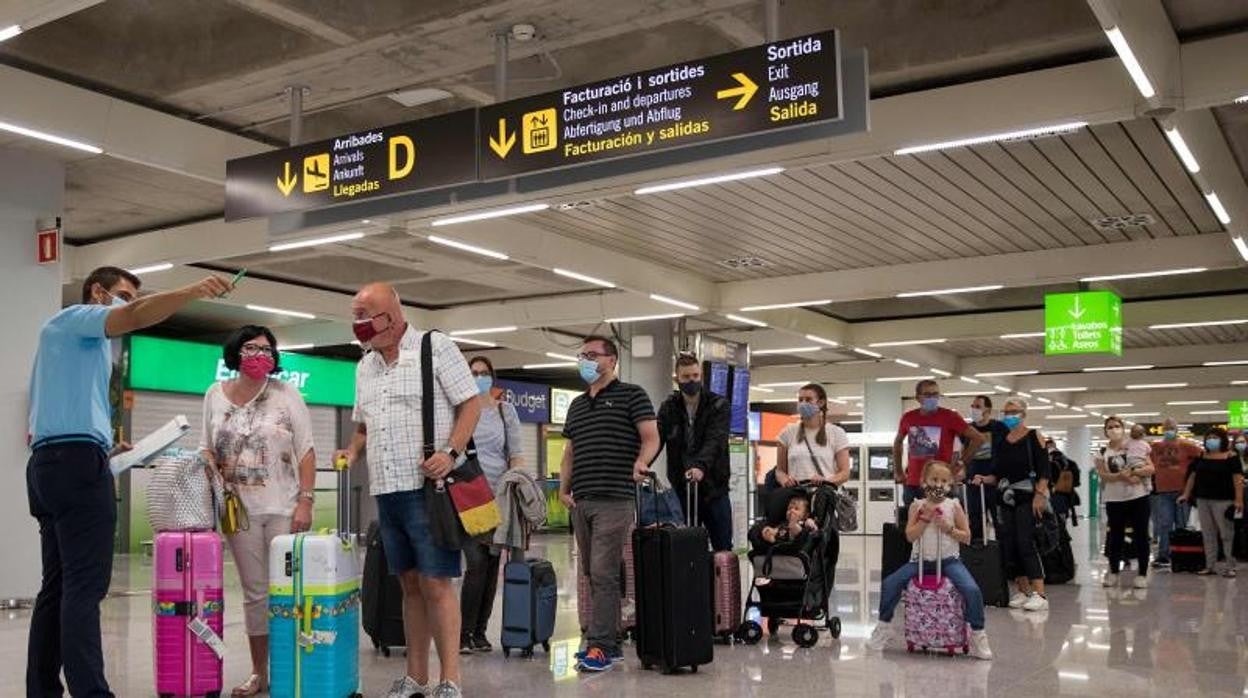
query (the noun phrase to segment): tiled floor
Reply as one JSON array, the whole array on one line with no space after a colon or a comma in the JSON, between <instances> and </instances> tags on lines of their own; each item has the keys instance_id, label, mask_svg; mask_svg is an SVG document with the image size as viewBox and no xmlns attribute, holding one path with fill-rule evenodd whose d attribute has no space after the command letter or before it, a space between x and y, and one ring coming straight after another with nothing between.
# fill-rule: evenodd
<instances>
[{"instance_id":1,"label":"tiled floor","mask_svg":"<svg viewBox=\"0 0 1248 698\"><path fill-rule=\"evenodd\" d=\"M716 647L716 661L695 675L666 676L641 670L627 647L628 662L603 675L576 676L570 657L577 646L574 584L569 584L575 560L568 535L551 534L537 538L534 551L554 561L561 580L559 615L552 657L540 652L533 660L504 659L499 652L464 659L465 692L470 696L626 695L641 696L793 696L808 695L956 697L1091 695L1110 697L1248 696L1248 581L1157 573L1146 594L1133 590L1110 594L1098 584L1105 564L1088 551L1099 549L1099 534L1087 523L1073 530L1080 567L1076 583L1051 589L1052 610L1043 615L989 608L988 629L997 659L990 664L962 657L912 656L896 650L874 655L863 648L878 602L879 537L844 538L838 574L836 605L845 625L840 642L824 637L815 649L798 649L783 631L779 640L754 646ZM103 606L107 672L119 697L152 696L148 586L150 564L139 556L118 559L112 597ZM0 696L22 696L22 671L28 615L18 611L0 619L0 652L10 660L0 676ZM233 567L227 569L227 687L241 680L248 672L237 583ZM403 670L402 657L382 658L369 646L361 648L361 669L366 697L379 696ZM497 611L491 635L497 637Z\"/></svg>"}]
</instances>

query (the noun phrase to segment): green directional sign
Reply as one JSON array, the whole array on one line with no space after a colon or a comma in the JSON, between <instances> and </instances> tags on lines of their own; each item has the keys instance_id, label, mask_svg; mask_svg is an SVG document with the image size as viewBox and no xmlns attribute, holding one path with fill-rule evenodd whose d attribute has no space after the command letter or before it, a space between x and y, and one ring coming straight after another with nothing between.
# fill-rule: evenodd
<instances>
[{"instance_id":1,"label":"green directional sign","mask_svg":"<svg viewBox=\"0 0 1248 698\"><path fill-rule=\"evenodd\" d=\"M1228 401L1228 426L1232 429L1248 429L1248 400L1236 400L1232 401Z\"/></svg>"},{"instance_id":2,"label":"green directional sign","mask_svg":"<svg viewBox=\"0 0 1248 698\"><path fill-rule=\"evenodd\" d=\"M1045 355L1054 355L1097 353L1122 354L1122 324L1121 299L1115 294L1106 290L1074 293L1048 294L1045 298Z\"/></svg>"}]
</instances>

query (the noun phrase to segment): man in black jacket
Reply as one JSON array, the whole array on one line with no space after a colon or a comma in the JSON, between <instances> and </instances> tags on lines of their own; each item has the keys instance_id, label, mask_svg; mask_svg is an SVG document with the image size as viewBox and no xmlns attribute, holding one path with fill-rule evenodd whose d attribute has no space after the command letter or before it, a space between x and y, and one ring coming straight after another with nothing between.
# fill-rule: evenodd
<instances>
[{"instance_id":1,"label":"man in black jacket","mask_svg":"<svg viewBox=\"0 0 1248 698\"><path fill-rule=\"evenodd\" d=\"M682 503L686 501L687 480L698 482L698 518L707 530L714 551L732 550L733 521L729 493L730 474L728 445L730 417L730 408L727 400L706 390L703 384L701 363L693 354L683 353L676 360L674 380L679 388L661 405L658 416L658 432L667 451L667 474Z\"/></svg>"}]
</instances>

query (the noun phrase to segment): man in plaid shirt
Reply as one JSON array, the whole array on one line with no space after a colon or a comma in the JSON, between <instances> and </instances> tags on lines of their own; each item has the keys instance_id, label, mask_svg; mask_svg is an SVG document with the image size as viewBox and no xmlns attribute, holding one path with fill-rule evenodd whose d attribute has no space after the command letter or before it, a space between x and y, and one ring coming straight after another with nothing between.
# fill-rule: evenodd
<instances>
[{"instance_id":1,"label":"man in plaid shirt","mask_svg":"<svg viewBox=\"0 0 1248 698\"><path fill-rule=\"evenodd\" d=\"M459 656L460 612L451 579L461 575L461 550L440 548L434 543L422 488L425 478L444 478L461 459L474 431L480 412L477 385L461 352L447 336L435 333L432 340L435 453L426 460L423 449L420 351L423 334L406 322L398 295L390 285L377 283L364 287L352 301L353 331L368 351L357 366L355 407L352 419L358 424L345 455L352 464L366 447L372 495L377 498L381 535L390 571L399 576L404 595L404 621L407 644L407 675L394 683L387 698L421 697L456 698L460 695ZM430 686L429 651L431 638L437 647L442 679L436 687Z\"/></svg>"}]
</instances>

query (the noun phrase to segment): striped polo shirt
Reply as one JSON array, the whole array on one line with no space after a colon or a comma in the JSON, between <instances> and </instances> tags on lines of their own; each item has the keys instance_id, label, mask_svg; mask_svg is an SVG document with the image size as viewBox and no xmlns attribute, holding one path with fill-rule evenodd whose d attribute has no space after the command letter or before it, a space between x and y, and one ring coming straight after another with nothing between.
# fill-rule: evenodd
<instances>
[{"instance_id":1,"label":"striped polo shirt","mask_svg":"<svg viewBox=\"0 0 1248 698\"><path fill-rule=\"evenodd\" d=\"M617 378L592 397L587 392L575 398L570 406L562 434L572 442L573 454L571 491L575 499L631 499L636 495L632 469L642 446L637 424L656 418L653 406L646 392L640 386L621 382Z\"/></svg>"}]
</instances>

